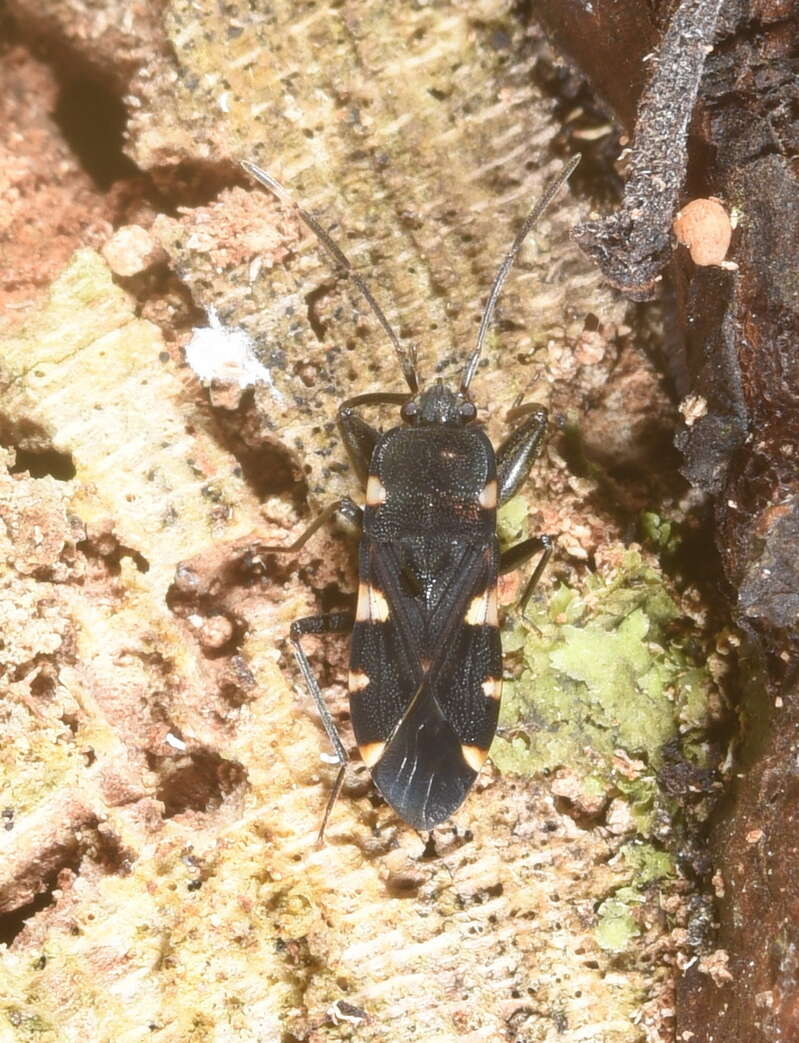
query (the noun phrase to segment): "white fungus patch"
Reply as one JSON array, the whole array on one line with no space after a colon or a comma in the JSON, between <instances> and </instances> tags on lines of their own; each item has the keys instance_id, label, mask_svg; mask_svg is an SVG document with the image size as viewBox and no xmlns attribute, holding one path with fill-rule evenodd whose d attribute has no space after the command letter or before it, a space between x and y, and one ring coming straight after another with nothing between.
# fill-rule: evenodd
<instances>
[{"instance_id":1,"label":"white fungus patch","mask_svg":"<svg viewBox=\"0 0 799 1043\"><path fill-rule=\"evenodd\" d=\"M276 387L269 371L256 357L252 340L246 332L239 328L223 326L213 308L208 308L209 326L194 329L191 339L184 350L187 363L205 385L216 381L236 385L242 389L258 384L266 384L275 398L283 402L283 396Z\"/></svg>"}]
</instances>

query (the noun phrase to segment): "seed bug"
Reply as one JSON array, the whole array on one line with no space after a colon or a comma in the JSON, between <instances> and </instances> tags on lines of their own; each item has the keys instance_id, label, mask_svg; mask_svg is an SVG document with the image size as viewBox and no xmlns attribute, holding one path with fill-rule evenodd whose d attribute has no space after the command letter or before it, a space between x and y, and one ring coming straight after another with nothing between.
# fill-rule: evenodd
<instances>
[{"instance_id":1,"label":"seed bug","mask_svg":"<svg viewBox=\"0 0 799 1043\"><path fill-rule=\"evenodd\" d=\"M404 348L362 278L318 221L298 205L279 182L253 163L243 162L244 169L285 204L292 205L341 269L355 282L392 343L409 391L364 393L347 399L338 409L338 427L366 499L362 509L347 497L329 504L292 544L263 548L271 552L297 552L323 523L336 516L359 534L359 583L355 613L338 612L295 620L289 635L301 673L335 752L339 770L319 832L319 842L342 785L348 756L301 644L304 635L351 631L349 702L356 743L380 793L404 821L419 830L429 830L449 817L463 802L487 756L497 726L502 680L502 660L497 607L497 577L541 553L520 601L524 608L552 553L552 538L538 535L500 552L496 529L497 507L518 491L540 449L547 424L547 410L531 403L514 407L507 417L518 424L495 452L485 432L475 423L477 412L469 391L501 290L526 236L578 164L577 156L557 176L525 220L497 272L480 323L476 344L468 359L456 391L439 380L421 389L415 347ZM399 405L402 424L382 432L361 418L360 407Z\"/></svg>"}]
</instances>

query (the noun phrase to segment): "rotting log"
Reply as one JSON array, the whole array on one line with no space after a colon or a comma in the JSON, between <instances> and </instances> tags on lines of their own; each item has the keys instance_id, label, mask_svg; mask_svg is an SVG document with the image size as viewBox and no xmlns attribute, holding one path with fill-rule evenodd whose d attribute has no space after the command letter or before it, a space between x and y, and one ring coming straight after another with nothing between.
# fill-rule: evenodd
<instances>
[{"instance_id":1,"label":"rotting log","mask_svg":"<svg viewBox=\"0 0 799 1043\"><path fill-rule=\"evenodd\" d=\"M799 184L797 179L799 15L795 2L737 0L723 5L691 126L683 199L717 195L738 220L731 252L737 271L693 265L681 247L673 254L671 280L680 335L667 362L674 385L684 400L685 422L677 438L688 480L713 498L716 538L729 604L745 639L741 667L741 741L736 778L711 833L719 922L718 943L728 954L727 972L713 984L692 967L679 989L678 1038L745 1043L799 1039L799 971L797 965L796 911L799 904L795 766L799 700L797 665L799 661L799 366ZM658 47L676 4L629 5L538 0L533 6L557 45L596 88L633 134L644 63Z\"/></svg>"}]
</instances>

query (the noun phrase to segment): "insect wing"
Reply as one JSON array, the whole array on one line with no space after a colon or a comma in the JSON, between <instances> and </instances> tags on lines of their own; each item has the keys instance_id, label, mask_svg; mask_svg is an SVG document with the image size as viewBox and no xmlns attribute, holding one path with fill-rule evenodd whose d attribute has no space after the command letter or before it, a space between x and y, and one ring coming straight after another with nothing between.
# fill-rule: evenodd
<instances>
[{"instance_id":1,"label":"insect wing","mask_svg":"<svg viewBox=\"0 0 799 1043\"><path fill-rule=\"evenodd\" d=\"M486 757L496 727L501 671L501 651L496 614L497 546L466 544L456 549L457 556L431 601L408 591L407 561L403 561L402 546L374 543L367 538L362 542L359 596L353 637L350 677L350 704L354 730L361 753L384 797L407 822L419 829L430 829L460 806ZM421 547L410 562L417 567L430 556L430 547Z\"/></svg>"}]
</instances>

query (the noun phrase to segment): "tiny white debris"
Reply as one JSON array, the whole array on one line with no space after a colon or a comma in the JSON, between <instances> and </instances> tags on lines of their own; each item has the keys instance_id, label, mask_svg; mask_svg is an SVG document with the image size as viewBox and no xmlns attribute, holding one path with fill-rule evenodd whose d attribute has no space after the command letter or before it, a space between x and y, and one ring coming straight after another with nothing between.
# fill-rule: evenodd
<instances>
[{"instance_id":1,"label":"tiny white debris","mask_svg":"<svg viewBox=\"0 0 799 1043\"><path fill-rule=\"evenodd\" d=\"M166 254L148 229L134 224L119 227L101 249L102 255L113 272L118 276L127 277L138 275L166 258Z\"/></svg>"},{"instance_id":2,"label":"tiny white debris","mask_svg":"<svg viewBox=\"0 0 799 1043\"><path fill-rule=\"evenodd\" d=\"M185 751L187 748L187 744L182 740L169 731L165 737L164 741L166 744L179 751Z\"/></svg>"},{"instance_id":3,"label":"tiny white debris","mask_svg":"<svg viewBox=\"0 0 799 1043\"><path fill-rule=\"evenodd\" d=\"M230 105L229 92L224 90L218 99L218 104L221 111L226 114L230 112Z\"/></svg>"},{"instance_id":4,"label":"tiny white debris","mask_svg":"<svg viewBox=\"0 0 799 1043\"><path fill-rule=\"evenodd\" d=\"M223 326L213 308L208 309L209 326L194 329L192 337L185 349L185 355L187 363L203 383L209 384L214 381L236 384L243 389L260 383L268 386L275 398L282 402L284 397L275 386L270 372L256 357L251 337L243 329Z\"/></svg>"},{"instance_id":5,"label":"tiny white debris","mask_svg":"<svg viewBox=\"0 0 799 1043\"><path fill-rule=\"evenodd\" d=\"M686 426L690 427L699 419L707 414L707 402L704 397L697 395L688 395L680 404L679 409L685 420Z\"/></svg>"},{"instance_id":6,"label":"tiny white debris","mask_svg":"<svg viewBox=\"0 0 799 1043\"><path fill-rule=\"evenodd\" d=\"M254 257L249 266L248 271L248 281L252 284L256 281L261 270L263 262L263 257L259 254Z\"/></svg>"},{"instance_id":7,"label":"tiny white debris","mask_svg":"<svg viewBox=\"0 0 799 1043\"><path fill-rule=\"evenodd\" d=\"M320 755L320 760L327 764L339 764L338 756L322 752Z\"/></svg>"},{"instance_id":8,"label":"tiny white debris","mask_svg":"<svg viewBox=\"0 0 799 1043\"><path fill-rule=\"evenodd\" d=\"M198 628L202 625L204 621L204 617L198 614L192 614L187 617L188 621L193 627Z\"/></svg>"}]
</instances>

